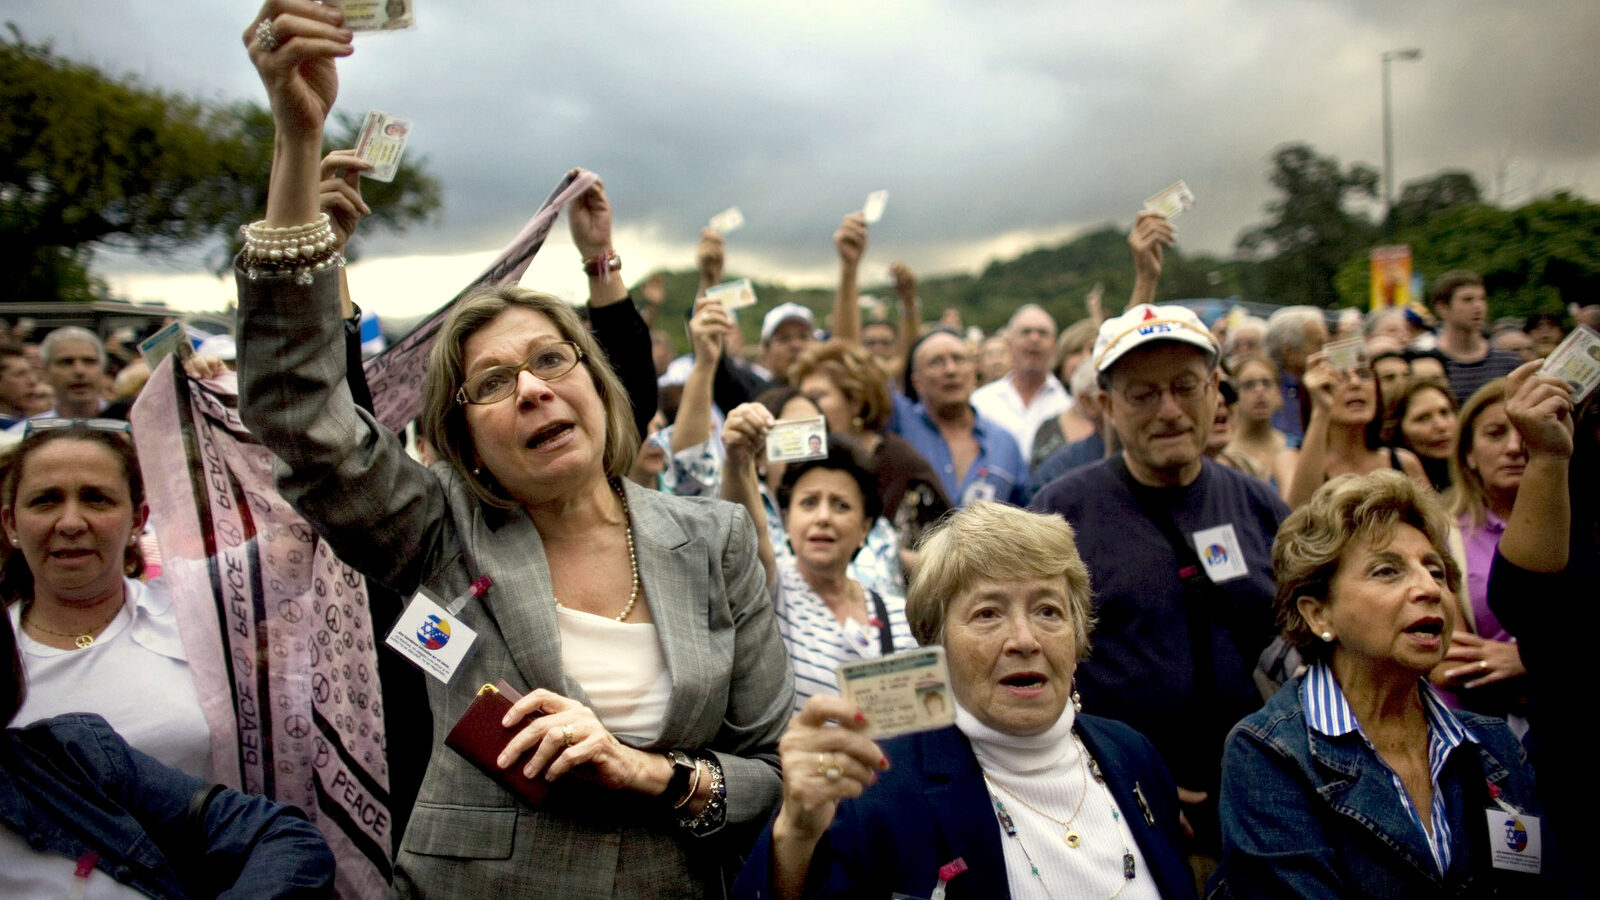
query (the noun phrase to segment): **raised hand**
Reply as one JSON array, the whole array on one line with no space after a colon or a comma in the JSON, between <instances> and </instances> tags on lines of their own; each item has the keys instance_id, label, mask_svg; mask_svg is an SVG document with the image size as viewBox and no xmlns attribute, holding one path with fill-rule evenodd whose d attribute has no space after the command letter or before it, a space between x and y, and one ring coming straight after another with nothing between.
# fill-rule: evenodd
<instances>
[{"instance_id":1,"label":"raised hand","mask_svg":"<svg viewBox=\"0 0 1600 900\"><path fill-rule=\"evenodd\" d=\"M353 150L334 150L324 158L321 165L320 204L322 211L328 213L335 236L337 249L342 252L361 219L372 211L362 198L359 183L361 173L371 168L371 164L360 159Z\"/></svg>"},{"instance_id":2,"label":"raised hand","mask_svg":"<svg viewBox=\"0 0 1600 900\"><path fill-rule=\"evenodd\" d=\"M726 466L729 472L746 465L753 465L770 429L776 421L771 412L763 405L751 402L740 405L728 414L724 424L723 441L726 454Z\"/></svg>"},{"instance_id":3,"label":"raised hand","mask_svg":"<svg viewBox=\"0 0 1600 900\"><path fill-rule=\"evenodd\" d=\"M705 288L722 283L725 258L725 238L718 230L707 227L702 229L699 242L696 247L696 260L702 292Z\"/></svg>"},{"instance_id":4,"label":"raised hand","mask_svg":"<svg viewBox=\"0 0 1600 900\"><path fill-rule=\"evenodd\" d=\"M863 213L858 211L845 216L833 236L834 244L842 264L852 266L858 265L866 249L868 233L868 229Z\"/></svg>"},{"instance_id":5,"label":"raised hand","mask_svg":"<svg viewBox=\"0 0 1600 900\"><path fill-rule=\"evenodd\" d=\"M896 295L902 303L910 302L916 299L917 281L916 276L909 266L903 262L896 261L890 265L891 278L893 279Z\"/></svg>"},{"instance_id":6,"label":"raised hand","mask_svg":"<svg viewBox=\"0 0 1600 900\"><path fill-rule=\"evenodd\" d=\"M334 60L353 53L352 32L343 27L344 15L338 7L305 0L268 0L243 33L243 41L268 93L278 135L289 138L315 138L320 141L323 124L337 96L337 73Z\"/></svg>"},{"instance_id":7,"label":"raised hand","mask_svg":"<svg viewBox=\"0 0 1600 900\"><path fill-rule=\"evenodd\" d=\"M591 187L569 204L567 211L572 240L584 260L589 260L613 249L612 234L613 225L611 208L601 181L597 180Z\"/></svg>"},{"instance_id":8,"label":"raised hand","mask_svg":"<svg viewBox=\"0 0 1600 900\"><path fill-rule=\"evenodd\" d=\"M1175 241L1176 231L1170 221L1158 213L1141 211L1127 240L1134 259L1137 275L1146 278L1159 278L1162 268L1164 249Z\"/></svg>"},{"instance_id":9,"label":"raised hand","mask_svg":"<svg viewBox=\"0 0 1600 900\"><path fill-rule=\"evenodd\" d=\"M1574 426L1571 390L1566 382L1553 376L1538 374L1544 362L1536 359L1519 367L1507 377L1506 415L1519 433L1530 458L1538 455L1566 459L1572 456L1574 449Z\"/></svg>"},{"instance_id":10,"label":"raised hand","mask_svg":"<svg viewBox=\"0 0 1600 900\"><path fill-rule=\"evenodd\" d=\"M700 297L696 302L696 309L689 322L688 329L696 363L714 365L720 358L724 349L726 336L733 326L731 317L721 302Z\"/></svg>"}]
</instances>

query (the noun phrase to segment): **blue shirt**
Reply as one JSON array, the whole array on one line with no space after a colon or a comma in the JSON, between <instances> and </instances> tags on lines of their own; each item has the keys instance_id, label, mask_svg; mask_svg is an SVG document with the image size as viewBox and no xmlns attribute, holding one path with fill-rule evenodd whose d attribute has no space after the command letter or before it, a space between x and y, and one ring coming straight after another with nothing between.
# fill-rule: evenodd
<instances>
[{"instance_id":1,"label":"blue shirt","mask_svg":"<svg viewBox=\"0 0 1600 900\"><path fill-rule=\"evenodd\" d=\"M1295 376L1283 371L1280 375L1280 393L1282 401L1280 409L1273 414L1270 421L1273 427L1285 434L1288 448L1299 449L1303 439L1303 431L1300 412L1299 381Z\"/></svg>"},{"instance_id":2,"label":"blue shirt","mask_svg":"<svg viewBox=\"0 0 1600 900\"><path fill-rule=\"evenodd\" d=\"M1439 872L1446 873L1451 865L1451 826L1444 802L1445 794L1440 785L1440 774L1451 752L1465 741L1477 742L1436 695L1431 685L1423 680L1419 685L1428 726L1428 748L1432 796L1431 811L1432 829L1425 828L1399 775L1384 762L1402 806L1416 826L1422 831ZM1311 665L1301 685L1301 697L1308 727L1325 736L1335 738L1356 731L1378 759L1383 760L1364 733L1331 669L1323 663Z\"/></svg>"},{"instance_id":3,"label":"blue shirt","mask_svg":"<svg viewBox=\"0 0 1600 900\"><path fill-rule=\"evenodd\" d=\"M896 397L896 412L890 426L927 460L939 476L947 494L957 508L975 500L988 499L1019 505L1024 504L1028 467L1014 437L1004 429L974 411L973 435L980 450L961 480L957 480L951 450L923 405Z\"/></svg>"}]
</instances>

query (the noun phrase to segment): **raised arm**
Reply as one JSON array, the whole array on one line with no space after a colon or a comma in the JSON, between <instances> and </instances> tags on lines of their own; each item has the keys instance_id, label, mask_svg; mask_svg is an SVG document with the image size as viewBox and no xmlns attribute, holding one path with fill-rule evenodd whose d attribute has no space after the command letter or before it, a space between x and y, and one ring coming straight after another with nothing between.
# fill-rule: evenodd
<instances>
[{"instance_id":1,"label":"raised arm","mask_svg":"<svg viewBox=\"0 0 1600 900\"><path fill-rule=\"evenodd\" d=\"M1559 378L1537 374L1543 361L1533 361L1518 368L1507 379L1506 414L1521 437L1528 459L1510 518L1500 541L1499 552L1506 560L1527 571L1546 573L1560 572L1567 566L1572 514L1568 482L1568 469L1574 449L1574 414L1569 387Z\"/></svg>"},{"instance_id":2,"label":"raised arm","mask_svg":"<svg viewBox=\"0 0 1600 900\"><path fill-rule=\"evenodd\" d=\"M767 434L775 421L770 411L760 404L747 402L728 414L722 433L726 456L722 480L722 498L741 505L746 509L754 525L758 540L757 554L766 572L769 587L776 582L777 565L759 489L756 464Z\"/></svg>"},{"instance_id":3,"label":"raised arm","mask_svg":"<svg viewBox=\"0 0 1600 900\"><path fill-rule=\"evenodd\" d=\"M1176 232L1170 221L1157 213L1142 210L1138 215L1129 236L1128 241L1134 259L1136 275L1135 285L1127 308L1141 304L1154 303L1163 263L1164 249L1175 241Z\"/></svg>"},{"instance_id":4,"label":"raised arm","mask_svg":"<svg viewBox=\"0 0 1600 900\"><path fill-rule=\"evenodd\" d=\"M696 247L696 260L699 277L699 285L697 296L704 294L709 288L721 283L723 277L726 249L725 237L713 228L702 228L700 239Z\"/></svg>"},{"instance_id":5,"label":"raised arm","mask_svg":"<svg viewBox=\"0 0 1600 900\"><path fill-rule=\"evenodd\" d=\"M898 261L891 264L890 271L897 300L899 319L893 359L897 367L902 368L911 346L921 334L922 318L920 299L917 293L917 280L913 271L906 263ZM890 376L897 379L904 376L905 372L895 371Z\"/></svg>"},{"instance_id":6,"label":"raised arm","mask_svg":"<svg viewBox=\"0 0 1600 900\"><path fill-rule=\"evenodd\" d=\"M1306 373L1302 382L1305 394L1310 397L1313 406L1296 462L1293 477L1284 488L1283 499L1292 510L1307 502L1325 480L1326 457L1334 382L1338 375L1320 351L1308 357Z\"/></svg>"},{"instance_id":7,"label":"raised arm","mask_svg":"<svg viewBox=\"0 0 1600 900\"><path fill-rule=\"evenodd\" d=\"M732 327L730 315L720 302L701 297L696 300L696 308L688 326L694 353L694 362L685 382L677 417L673 425L671 436L671 452L675 454L699 445L712 437L713 382L724 351L727 332Z\"/></svg>"},{"instance_id":8,"label":"raised arm","mask_svg":"<svg viewBox=\"0 0 1600 900\"><path fill-rule=\"evenodd\" d=\"M858 284L859 267L867 245L867 226L863 213L858 211L845 216L832 238L839 258L839 279L832 318L832 328L834 337L852 346L860 346L861 325Z\"/></svg>"},{"instance_id":9,"label":"raised arm","mask_svg":"<svg viewBox=\"0 0 1600 900\"><path fill-rule=\"evenodd\" d=\"M570 232L588 278L590 323L596 339L606 354L607 360L627 391L638 433L645 434L658 406L657 385L650 342L649 327L631 301L613 245L613 213L602 182L598 181L570 204L567 210Z\"/></svg>"}]
</instances>

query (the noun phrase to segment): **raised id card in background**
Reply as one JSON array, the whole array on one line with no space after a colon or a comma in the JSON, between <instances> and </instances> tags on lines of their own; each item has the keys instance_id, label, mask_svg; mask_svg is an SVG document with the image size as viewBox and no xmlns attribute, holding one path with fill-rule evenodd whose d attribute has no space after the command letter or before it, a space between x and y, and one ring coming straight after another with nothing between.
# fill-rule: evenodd
<instances>
[{"instance_id":1,"label":"raised id card in background","mask_svg":"<svg viewBox=\"0 0 1600 900\"><path fill-rule=\"evenodd\" d=\"M1346 340L1328 343L1323 348L1323 352L1330 365L1337 370L1357 370L1367 367L1367 357L1364 341L1358 337Z\"/></svg>"},{"instance_id":2,"label":"raised id card in background","mask_svg":"<svg viewBox=\"0 0 1600 900\"><path fill-rule=\"evenodd\" d=\"M1196 198L1184 181L1180 180L1147 199L1143 205L1146 210L1158 213L1169 220L1174 218L1195 204Z\"/></svg>"},{"instance_id":3,"label":"raised id card in background","mask_svg":"<svg viewBox=\"0 0 1600 900\"><path fill-rule=\"evenodd\" d=\"M873 740L950 726L955 723L955 711L944 648L935 646L906 651L874 660L844 663L836 670L841 697L857 706L867 718L866 733Z\"/></svg>"},{"instance_id":4,"label":"raised id card in background","mask_svg":"<svg viewBox=\"0 0 1600 900\"><path fill-rule=\"evenodd\" d=\"M397 172L412 126L412 122L372 110L367 114L358 138L355 150L357 157L372 164L374 168L362 173L363 177L382 182L392 182Z\"/></svg>"},{"instance_id":5,"label":"raised id card in background","mask_svg":"<svg viewBox=\"0 0 1600 900\"><path fill-rule=\"evenodd\" d=\"M1572 389L1572 401L1575 406L1581 403L1600 383L1600 335L1587 325L1579 324L1546 359L1540 370L1540 374L1552 375L1566 381Z\"/></svg>"},{"instance_id":6,"label":"raised id card in background","mask_svg":"<svg viewBox=\"0 0 1600 900\"><path fill-rule=\"evenodd\" d=\"M731 311L752 306L758 301L750 279L746 278L717 285L707 289L705 295L706 299L719 301L724 308Z\"/></svg>"},{"instance_id":7,"label":"raised id card in background","mask_svg":"<svg viewBox=\"0 0 1600 900\"><path fill-rule=\"evenodd\" d=\"M411 28L415 26L414 0L323 0L330 5L341 7L345 15L344 27L356 32L375 32L392 31Z\"/></svg>"},{"instance_id":8,"label":"raised id card in background","mask_svg":"<svg viewBox=\"0 0 1600 900\"><path fill-rule=\"evenodd\" d=\"M824 417L815 416L803 418L780 420L773 425L766 438L767 458L768 462L790 462L822 458L827 455L827 429Z\"/></svg>"},{"instance_id":9,"label":"raised id card in background","mask_svg":"<svg viewBox=\"0 0 1600 900\"><path fill-rule=\"evenodd\" d=\"M872 224L877 222L881 219L885 209L889 194L888 190L877 190L868 195L863 207L863 214L866 224Z\"/></svg>"},{"instance_id":10,"label":"raised id card in background","mask_svg":"<svg viewBox=\"0 0 1600 900\"><path fill-rule=\"evenodd\" d=\"M386 644L428 674L448 684L474 644L477 634L425 592L419 591L392 627L385 639Z\"/></svg>"},{"instance_id":11,"label":"raised id card in background","mask_svg":"<svg viewBox=\"0 0 1600 900\"><path fill-rule=\"evenodd\" d=\"M742 226L745 220L739 207L731 207L714 216L709 221L709 226L721 234L726 235Z\"/></svg>"}]
</instances>

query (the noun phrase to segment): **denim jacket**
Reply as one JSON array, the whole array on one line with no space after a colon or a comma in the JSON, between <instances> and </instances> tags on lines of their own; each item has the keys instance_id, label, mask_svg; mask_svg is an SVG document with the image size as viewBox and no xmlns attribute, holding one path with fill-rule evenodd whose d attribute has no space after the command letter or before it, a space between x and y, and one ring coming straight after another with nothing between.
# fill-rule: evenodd
<instances>
[{"instance_id":1,"label":"denim jacket","mask_svg":"<svg viewBox=\"0 0 1600 900\"><path fill-rule=\"evenodd\" d=\"M0 731L0 823L19 834L33 849L75 860L92 850L100 856L95 868L151 897L304 898L331 896L334 863L325 839L295 808L218 787L171 768L129 747L98 715L74 714L43 720L25 728Z\"/></svg>"},{"instance_id":2,"label":"denim jacket","mask_svg":"<svg viewBox=\"0 0 1600 900\"><path fill-rule=\"evenodd\" d=\"M1423 835L1400 803L1387 768L1357 731L1331 739L1308 728L1301 697L1302 676L1291 680L1259 711L1237 724L1225 747L1220 807L1224 857L1210 885L1210 897L1447 897L1538 896L1555 890L1559 863L1547 828L1543 830L1543 868L1537 876L1492 868L1487 810L1499 808L1491 798L1492 784L1502 800L1526 816L1540 816L1532 772L1517 740L1503 721L1467 712L1456 713L1474 739L1456 748L1440 774L1440 796L1451 824L1451 865L1441 877Z\"/></svg>"}]
</instances>

